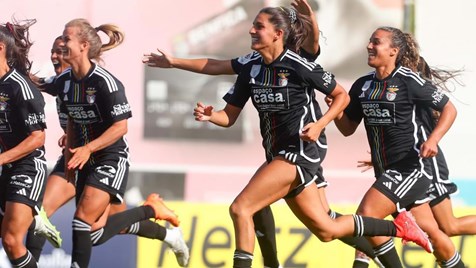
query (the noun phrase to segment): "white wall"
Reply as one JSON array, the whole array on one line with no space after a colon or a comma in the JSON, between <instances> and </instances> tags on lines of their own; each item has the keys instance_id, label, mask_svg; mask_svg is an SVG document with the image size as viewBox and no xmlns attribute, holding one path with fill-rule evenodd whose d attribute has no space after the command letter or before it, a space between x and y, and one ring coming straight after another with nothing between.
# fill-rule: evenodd
<instances>
[{"instance_id":1,"label":"white wall","mask_svg":"<svg viewBox=\"0 0 476 268\"><path fill-rule=\"evenodd\" d=\"M455 0L451 1L437 0L416 0L416 37L420 44L422 54L432 66L449 69L464 69L465 71L460 79L465 86L455 85L455 91L452 95L454 103L458 110L458 116L454 125L441 142L453 177L458 178L476 178L472 167L476 158L475 154L476 150L476 122L473 116L476 112L476 64L475 35L476 17L473 13L476 9L476 1L468 0Z\"/></svg>"}]
</instances>

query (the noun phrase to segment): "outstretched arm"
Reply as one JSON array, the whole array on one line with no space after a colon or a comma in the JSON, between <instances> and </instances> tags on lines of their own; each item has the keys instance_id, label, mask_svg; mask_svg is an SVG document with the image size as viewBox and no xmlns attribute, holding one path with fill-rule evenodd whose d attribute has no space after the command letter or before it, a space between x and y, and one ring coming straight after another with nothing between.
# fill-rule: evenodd
<instances>
[{"instance_id":1,"label":"outstretched arm","mask_svg":"<svg viewBox=\"0 0 476 268\"><path fill-rule=\"evenodd\" d=\"M308 2L305 0L294 0L291 4L298 12L306 16L308 16L312 23L312 30L309 35L306 39L301 48L311 54L316 54L319 50L319 34L320 34L316 16Z\"/></svg>"},{"instance_id":2,"label":"outstretched arm","mask_svg":"<svg viewBox=\"0 0 476 268\"><path fill-rule=\"evenodd\" d=\"M153 52L148 54L144 54L143 63L151 67L168 68L176 68L188 71L204 74L212 75L235 74L231 64L231 60L221 60L206 58L192 59L176 58L163 52L157 48L158 53Z\"/></svg>"}]
</instances>

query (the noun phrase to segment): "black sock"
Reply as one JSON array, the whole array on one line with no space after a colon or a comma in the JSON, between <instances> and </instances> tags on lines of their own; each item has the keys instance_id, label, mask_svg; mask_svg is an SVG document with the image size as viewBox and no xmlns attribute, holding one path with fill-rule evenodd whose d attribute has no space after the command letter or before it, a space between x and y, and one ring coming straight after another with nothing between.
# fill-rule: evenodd
<instances>
[{"instance_id":1,"label":"black sock","mask_svg":"<svg viewBox=\"0 0 476 268\"><path fill-rule=\"evenodd\" d=\"M30 226L29 230L28 230L25 242L27 248L29 252L30 251L32 255L35 259L37 261L39 261L41 254L42 251L46 241L46 239L44 236L36 235L34 233L34 229L35 221L34 219L32 226L33 224L33 228Z\"/></svg>"},{"instance_id":2,"label":"black sock","mask_svg":"<svg viewBox=\"0 0 476 268\"><path fill-rule=\"evenodd\" d=\"M91 235L90 230L91 232L91 226L85 222L78 218L74 217L73 222L73 238L72 261L72 267L88 267L91 256L92 246Z\"/></svg>"},{"instance_id":3,"label":"black sock","mask_svg":"<svg viewBox=\"0 0 476 268\"><path fill-rule=\"evenodd\" d=\"M275 224L273 215L270 206L267 206L254 214L253 218L255 233L262 253L263 259L263 263L265 267L275 268L279 267L279 262L277 256L277 249L275 233Z\"/></svg>"},{"instance_id":4,"label":"black sock","mask_svg":"<svg viewBox=\"0 0 476 268\"><path fill-rule=\"evenodd\" d=\"M139 207L133 208L113 215L108 217L106 224L104 227L98 230L94 231L91 235L94 246L102 244L123 230L130 226L134 223L141 221L146 220L155 216L153 209L149 206L141 206Z\"/></svg>"},{"instance_id":5,"label":"black sock","mask_svg":"<svg viewBox=\"0 0 476 268\"><path fill-rule=\"evenodd\" d=\"M14 260L10 260L10 261L13 266L13 267L32 268L36 268L38 267L36 259L35 259L29 251L27 251L25 255L19 258Z\"/></svg>"},{"instance_id":6,"label":"black sock","mask_svg":"<svg viewBox=\"0 0 476 268\"><path fill-rule=\"evenodd\" d=\"M462 261L460 254L457 252L454 253L453 257L446 261L441 262L440 265L443 268L465 268L465 266L463 262Z\"/></svg>"},{"instance_id":7,"label":"black sock","mask_svg":"<svg viewBox=\"0 0 476 268\"><path fill-rule=\"evenodd\" d=\"M341 237L343 238L339 238L339 240L350 246L355 248L364 253L369 257L373 259L375 258L375 256L374 251L372 246L366 238L362 237ZM332 218L336 218L341 216L343 215L339 213L331 210L330 209L328 213L331 217Z\"/></svg>"},{"instance_id":8,"label":"black sock","mask_svg":"<svg viewBox=\"0 0 476 268\"><path fill-rule=\"evenodd\" d=\"M364 260L359 260L355 259L353 263L353 264L352 268L368 268L369 266L369 262L363 261Z\"/></svg>"},{"instance_id":9,"label":"black sock","mask_svg":"<svg viewBox=\"0 0 476 268\"><path fill-rule=\"evenodd\" d=\"M128 228L126 229L126 233L129 234L134 234L139 236L142 237L153 239L157 239L162 241L165 239L166 233L167 232L166 228L150 220L142 220L144 221L137 222L133 224Z\"/></svg>"},{"instance_id":10,"label":"black sock","mask_svg":"<svg viewBox=\"0 0 476 268\"><path fill-rule=\"evenodd\" d=\"M378 246L374 249L376 255L384 267L397 268L401 268L403 267L399 257L392 239L391 239L386 242Z\"/></svg>"},{"instance_id":11,"label":"black sock","mask_svg":"<svg viewBox=\"0 0 476 268\"><path fill-rule=\"evenodd\" d=\"M393 222L385 220L368 217L357 215L353 215L354 219L354 236L392 236L392 237L396 236L396 228Z\"/></svg>"},{"instance_id":12,"label":"black sock","mask_svg":"<svg viewBox=\"0 0 476 268\"><path fill-rule=\"evenodd\" d=\"M240 250L235 250L234 254L233 263L233 268L251 268L252 261L253 257L253 254Z\"/></svg>"}]
</instances>

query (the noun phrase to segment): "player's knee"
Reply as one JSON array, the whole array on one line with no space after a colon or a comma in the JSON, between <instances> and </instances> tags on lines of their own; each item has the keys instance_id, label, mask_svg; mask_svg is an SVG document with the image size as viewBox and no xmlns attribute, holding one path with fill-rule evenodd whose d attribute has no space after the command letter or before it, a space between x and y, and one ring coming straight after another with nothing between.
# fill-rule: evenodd
<instances>
[{"instance_id":1,"label":"player's knee","mask_svg":"<svg viewBox=\"0 0 476 268\"><path fill-rule=\"evenodd\" d=\"M358 211L357 209L357 214L360 215L365 216L369 216L373 215L373 210L371 206L359 206Z\"/></svg>"},{"instance_id":2,"label":"player's knee","mask_svg":"<svg viewBox=\"0 0 476 268\"><path fill-rule=\"evenodd\" d=\"M455 224L451 223L449 224L439 226L440 230L446 234L447 236L452 237L450 236L460 235L459 232L458 228Z\"/></svg>"},{"instance_id":3,"label":"player's knee","mask_svg":"<svg viewBox=\"0 0 476 268\"><path fill-rule=\"evenodd\" d=\"M335 239L333 233L327 230L320 230L316 233L315 234L321 242L329 242Z\"/></svg>"},{"instance_id":4,"label":"player's knee","mask_svg":"<svg viewBox=\"0 0 476 268\"><path fill-rule=\"evenodd\" d=\"M229 209L229 213L231 217L234 221L237 219L245 217L252 217L252 215L246 207L246 206L241 205L239 202L234 202L230 205Z\"/></svg>"},{"instance_id":5,"label":"player's knee","mask_svg":"<svg viewBox=\"0 0 476 268\"><path fill-rule=\"evenodd\" d=\"M4 248L8 255L13 255L14 251L22 247L23 245L22 241L21 239L17 239L17 237L12 234L7 233L3 235L2 240L2 244Z\"/></svg>"}]
</instances>

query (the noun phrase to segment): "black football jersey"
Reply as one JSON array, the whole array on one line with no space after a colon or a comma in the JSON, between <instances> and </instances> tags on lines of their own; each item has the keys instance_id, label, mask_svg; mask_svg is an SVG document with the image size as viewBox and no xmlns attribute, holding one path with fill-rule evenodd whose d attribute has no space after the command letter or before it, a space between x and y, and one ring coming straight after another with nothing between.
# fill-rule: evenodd
<instances>
[{"instance_id":1,"label":"black football jersey","mask_svg":"<svg viewBox=\"0 0 476 268\"><path fill-rule=\"evenodd\" d=\"M266 65L259 54L255 52L242 61L243 65L237 79L236 83L223 98L227 103L237 107L243 108L249 98L259 113L261 134L268 161L282 150L289 151L294 151L301 154L306 158L312 159L316 156L305 155L310 152L309 143L302 141L299 136L301 129L307 124L316 121L316 113L315 88L326 95L330 94L335 87L336 83L332 74L323 70L321 66L315 62L310 62L290 50L286 49L273 63Z\"/></svg>"},{"instance_id":2,"label":"black football jersey","mask_svg":"<svg viewBox=\"0 0 476 268\"><path fill-rule=\"evenodd\" d=\"M57 77L54 83L60 104L59 113L61 123L63 127L66 125L67 115L71 117L74 123L75 138L73 147L77 147L82 146L99 137L115 122L130 118L132 116L131 109L126 97L123 84L115 77L105 69L95 64L93 64L88 74L82 79L78 80L73 75L71 69L67 70ZM120 139L103 151L117 152L127 147L125 139Z\"/></svg>"},{"instance_id":3,"label":"black football jersey","mask_svg":"<svg viewBox=\"0 0 476 268\"><path fill-rule=\"evenodd\" d=\"M0 79L0 143L1 151L3 152L16 146L28 137L34 131L46 129L46 123L44 109L45 104L44 99L41 93L31 81L31 80L18 72L13 68Z\"/></svg>"},{"instance_id":4,"label":"black football jersey","mask_svg":"<svg viewBox=\"0 0 476 268\"><path fill-rule=\"evenodd\" d=\"M373 164L377 177L385 170L401 160L417 163L420 146L429 134L426 119L422 114L430 108L436 110L441 111L449 99L443 92L411 70L400 65L388 77L383 80L376 79L374 71L360 78L353 84L349 93L351 100L345 112L349 119L359 123L363 118L371 151Z\"/></svg>"}]
</instances>

